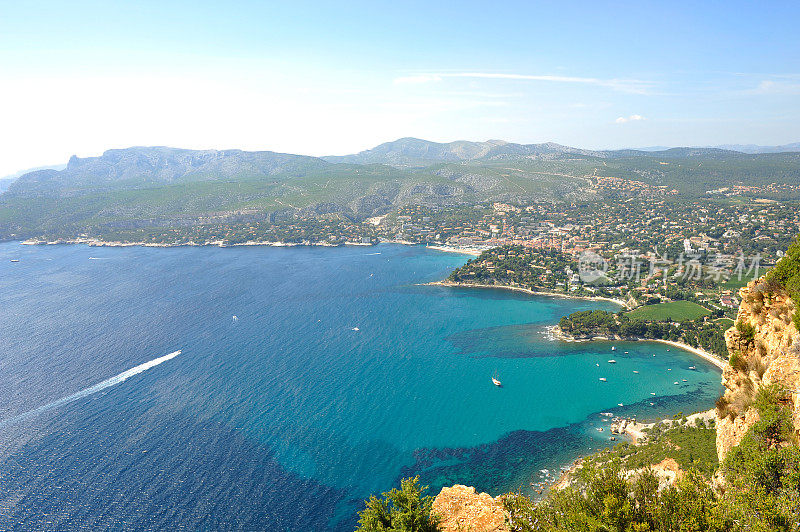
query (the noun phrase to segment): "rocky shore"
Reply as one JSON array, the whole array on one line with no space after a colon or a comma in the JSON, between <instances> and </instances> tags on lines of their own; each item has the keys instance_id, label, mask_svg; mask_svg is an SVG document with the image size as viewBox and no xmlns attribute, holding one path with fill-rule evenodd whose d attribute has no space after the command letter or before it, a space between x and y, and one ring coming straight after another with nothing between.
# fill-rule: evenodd
<instances>
[{"instance_id":1,"label":"rocky shore","mask_svg":"<svg viewBox=\"0 0 800 532\"><path fill-rule=\"evenodd\" d=\"M627 305L623 300L599 296L580 296L543 290L531 290L526 288L513 286L490 284L462 283L444 280L427 283L425 285L464 288L485 288L509 290L534 295L572 299L596 301L606 301L614 303L626 309Z\"/></svg>"}]
</instances>

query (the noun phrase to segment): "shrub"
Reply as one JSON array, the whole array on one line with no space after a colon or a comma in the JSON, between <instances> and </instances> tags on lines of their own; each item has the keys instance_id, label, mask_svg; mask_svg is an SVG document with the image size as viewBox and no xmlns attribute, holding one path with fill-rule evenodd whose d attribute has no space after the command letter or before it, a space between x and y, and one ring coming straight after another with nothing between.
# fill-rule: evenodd
<instances>
[{"instance_id":1,"label":"shrub","mask_svg":"<svg viewBox=\"0 0 800 532\"><path fill-rule=\"evenodd\" d=\"M419 487L419 477L402 479L400 490L396 488L382 494L383 498L378 498L373 495L366 503L366 508L359 515L359 526L356 532L436 532L440 530L439 520L437 516L430 514L434 497L421 495L427 490L427 486Z\"/></svg>"},{"instance_id":2,"label":"shrub","mask_svg":"<svg viewBox=\"0 0 800 532\"><path fill-rule=\"evenodd\" d=\"M749 344L753 342L755 335L755 330L754 326L749 323L742 321L738 321L736 324L736 328L740 335L741 341L746 344Z\"/></svg>"}]
</instances>

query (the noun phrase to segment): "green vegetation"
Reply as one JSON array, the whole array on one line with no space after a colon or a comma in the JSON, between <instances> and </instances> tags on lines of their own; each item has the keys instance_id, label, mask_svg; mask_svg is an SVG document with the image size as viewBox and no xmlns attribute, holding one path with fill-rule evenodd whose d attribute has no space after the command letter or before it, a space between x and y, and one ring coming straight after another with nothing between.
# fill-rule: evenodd
<instances>
[{"instance_id":1,"label":"green vegetation","mask_svg":"<svg viewBox=\"0 0 800 532\"><path fill-rule=\"evenodd\" d=\"M595 311L578 311L560 319L559 326L563 332L576 338L587 339L598 336L632 338L658 339L683 342L693 347L699 347L723 357L727 356L727 349L724 337L724 333L728 326L726 322L710 320L704 317L693 320L685 320L675 325L670 318L663 321L650 321L632 317L636 311L618 314L597 310Z\"/></svg>"},{"instance_id":2,"label":"green vegetation","mask_svg":"<svg viewBox=\"0 0 800 532\"><path fill-rule=\"evenodd\" d=\"M800 306L800 236L798 236L789 248L786 254L767 275L768 280L779 283L783 287L784 287L797 306ZM793 316L793 320L796 328L800 331L800 309L796 309Z\"/></svg>"},{"instance_id":3,"label":"green vegetation","mask_svg":"<svg viewBox=\"0 0 800 532\"><path fill-rule=\"evenodd\" d=\"M656 321L676 321L695 320L712 314L709 310L696 303L689 301L673 301L658 304L642 306L628 313L628 316L632 319L636 319Z\"/></svg>"},{"instance_id":4,"label":"green vegetation","mask_svg":"<svg viewBox=\"0 0 800 532\"><path fill-rule=\"evenodd\" d=\"M644 444L636 445L621 443L612 448L598 453L586 459L584 463L598 467L616 461L623 469L632 470L645 468L659 463L668 457L674 459L682 470L694 469L709 481L719 465L716 449L716 431L713 426L713 421L706 423L699 419L693 425L681 420L665 421L654 424L647 432L647 439Z\"/></svg>"},{"instance_id":5,"label":"green vegetation","mask_svg":"<svg viewBox=\"0 0 800 532\"><path fill-rule=\"evenodd\" d=\"M536 503L521 494L511 494L504 499L513 531L562 531L595 530L627 532L632 531L796 531L800 517L800 451L794 438L791 413L786 400L785 391L776 386L761 388L754 402L761 418L746 434L740 445L731 449L721 469L725 476L725 490L718 493L711 489L708 478L715 466L709 429L699 428L669 429L639 450L621 446L592 457L576 476L576 483L565 490L551 492L543 502ZM630 476L625 471L653 462L666 455L676 459L687 474L673 485L660 490L657 477L648 471Z\"/></svg>"},{"instance_id":6,"label":"green vegetation","mask_svg":"<svg viewBox=\"0 0 800 532\"><path fill-rule=\"evenodd\" d=\"M440 530L438 518L430 513L434 497L422 495L428 488L419 486L419 477L402 479L400 489L395 488L382 494L382 498L378 498L373 495L366 503L366 507L359 515L359 525L356 532L436 532Z\"/></svg>"}]
</instances>

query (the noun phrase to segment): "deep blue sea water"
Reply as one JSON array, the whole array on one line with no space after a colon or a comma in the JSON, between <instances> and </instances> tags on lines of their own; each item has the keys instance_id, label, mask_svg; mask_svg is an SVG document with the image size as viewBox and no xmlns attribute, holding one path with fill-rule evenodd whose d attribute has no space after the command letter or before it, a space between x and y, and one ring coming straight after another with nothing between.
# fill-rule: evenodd
<instances>
[{"instance_id":1,"label":"deep blue sea water","mask_svg":"<svg viewBox=\"0 0 800 532\"><path fill-rule=\"evenodd\" d=\"M599 412L654 418L709 408L722 389L716 368L685 352L654 343L611 343L568 344L547 340L543 328L576 309L614 309L614 304L531 296L502 290L460 289L418 285L443 278L468 257L405 246L318 248L94 248L83 246L26 246L5 242L0 250L0 529L132 529L352 530L365 496L395 487L403 476L419 474L435 494L441 486L461 482L495 495L542 480L542 468L554 471L581 454L609 444ZM180 348L182 354L99 391L35 414L22 416ZM499 389L489 381L496 370L504 384Z\"/></svg>"}]
</instances>

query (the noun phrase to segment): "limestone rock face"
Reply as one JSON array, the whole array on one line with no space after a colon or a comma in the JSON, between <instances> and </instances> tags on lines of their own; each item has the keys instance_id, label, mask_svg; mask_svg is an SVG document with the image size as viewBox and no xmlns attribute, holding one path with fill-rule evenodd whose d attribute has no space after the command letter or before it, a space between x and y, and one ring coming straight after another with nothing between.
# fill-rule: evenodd
<instances>
[{"instance_id":1,"label":"limestone rock face","mask_svg":"<svg viewBox=\"0 0 800 532\"><path fill-rule=\"evenodd\" d=\"M738 445L746 432L759 419L756 411L750 404L761 386L779 382L791 391L791 401L794 411L794 423L796 428L800 427L800 404L798 392L800 387L800 336L790 318L796 309L795 302L773 287L763 277L750 283L740 290L741 302L735 326L726 331L725 338L732 364L723 370L722 383L726 387L721 406L718 402L716 425L717 429L717 450L720 461L724 459L731 447Z\"/></svg>"},{"instance_id":2,"label":"limestone rock face","mask_svg":"<svg viewBox=\"0 0 800 532\"><path fill-rule=\"evenodd\" d=\"M493 498L485 493L476 493L475 488L461 485L443 488L434 500L432 511L442 518L442 531L447 532L459 532L463 531L480 532L508 532L509 528L505 524L506 513L503 508L500 498Z\"/></svg>"}]
</instances>

